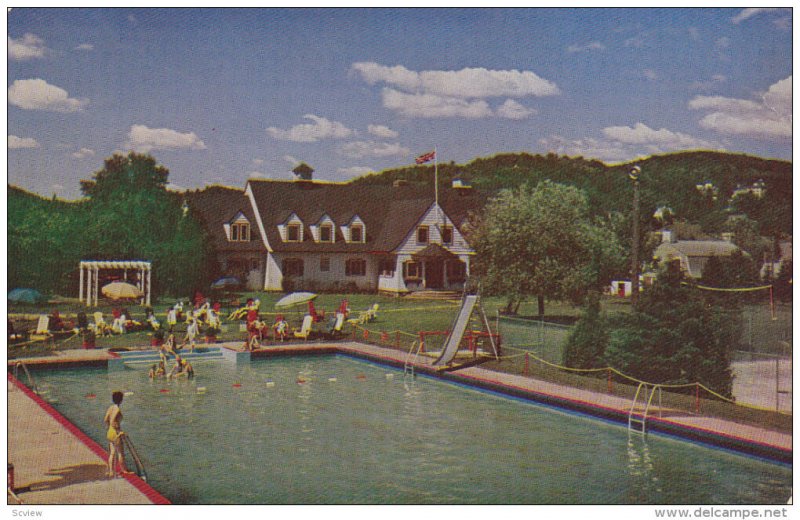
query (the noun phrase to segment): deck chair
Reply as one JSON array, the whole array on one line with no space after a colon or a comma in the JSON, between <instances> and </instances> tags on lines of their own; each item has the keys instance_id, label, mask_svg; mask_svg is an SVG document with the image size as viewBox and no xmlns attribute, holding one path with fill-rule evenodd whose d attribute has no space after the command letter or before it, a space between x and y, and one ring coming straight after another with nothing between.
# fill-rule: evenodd
<instances>
[{"instance_id":1,"label":"deck chair","mask_svg":"<svg viewBox=\"0 0 800 520\"><path fill-rule=\"evenodd\" d=\"M103 336L110 333L110 328L104 320L103 313L98 311L94 313L95 327L95 333L100 336Z\"/></svg>"},{"instance_id":2,"label":"deck chair","mask_svg":"<svg viewBox=\"0 0 800 520\"><path fill-rule=\"evenodd\" d=\"M31 340L45 340L53 336L49 331L49 317L46 315L40 315L38 319L37 325L35 330L30 336Z\"/></svg>"},{"instance_id":3,"label":"deck chair","mask_svg":"<svg viewBox=\"0 0 800 520\"><path fill-rule=\"evenodd\" d=\"M300 330L293 333L295 338L302 338L306 341L311 333L313 321L313 317L310 315L306 315L303 320L302 325Z\"/></svg>"},{"instance_id":4,"label":"deck chair","mask_svg":"<svg viewBox=\"0 0 800 520\"><path fill-rule=\"evenodd\" d=\"M335 318L332 323L329 327L328 332L329 336L334 337L341 335L345 321L345 315L340 312L335 313Z\"/></svg>"},{"instance_id":5,"label":"deck chair","mask_svg":"<svg viewBox=\"0 0 800 520\"><path fill-rule=\"evenodd\" d=\"M371 307L359 315L359 323L366 323L374 321L377 319L377 313L379 309L379 305L380 304L376 303Z\"/></svg>"}]
</instances>

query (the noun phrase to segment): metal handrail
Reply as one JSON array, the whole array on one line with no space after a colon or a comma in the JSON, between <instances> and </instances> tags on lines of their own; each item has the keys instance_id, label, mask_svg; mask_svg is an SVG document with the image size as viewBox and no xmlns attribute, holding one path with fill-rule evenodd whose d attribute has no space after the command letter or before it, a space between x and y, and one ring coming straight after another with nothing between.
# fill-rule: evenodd
<instances>
[{"instance_id":1,"label":"metal handrail","mask_svg":"<svg viewBox=\"0 0 800 520\"><path fill-rule=\"evenodd\" d=\"M133 459L136 466L136 472L139 477L146 481L147 477L145 469L143 464L130 438L127 434L123 433L121 436L122 441L127 448Z\"/></svg>"},{"instance_id":2,"label":"metal handrail","mask_svg":"<svg viewBox=\"0 0 800 520\"><path fill-rule=\"evenodd\" d=\"M414 350L417 345L417 341L416 340L412 342L411 347L406 357L404 365L404 377L409 371L413 377L414 373L414 364L417 361L419 353L421 349L421 341L420 344L420 348L417 348L413 360L410 360L412 353L414 353Z\"/></svg>"},{"instance_id":3,"label":"metal handrail","mask_svg":"<svg viewBox=\"0 0 800 520\"><path fill-rule=\"evenodd\" d=\"M19 369L21 366L28 379L28 382L32 389L34 393L38 395L40 392L34 378L33 377L27 367L26 364L19 360L14 367L14 375L15 379L19 380Z\"/></svg>"}]
</instances>

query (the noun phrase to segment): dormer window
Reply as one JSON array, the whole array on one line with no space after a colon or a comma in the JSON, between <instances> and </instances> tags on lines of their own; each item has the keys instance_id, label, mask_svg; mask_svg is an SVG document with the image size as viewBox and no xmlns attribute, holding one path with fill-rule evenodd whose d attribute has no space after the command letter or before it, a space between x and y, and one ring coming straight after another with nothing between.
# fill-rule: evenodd
<instances>
[{"instance_id":1,"label":"dormer window","mask_svg":"<svg viewBox=\"0 0 800 520\"><path fill-rule=\"evenodd\" d=\"M364 242L363 230L363 226L359 224L353 224L350 228L350 242Z\"/></svg>"},{"instance_id":2,"label":"dormer window","mask_svg":"<svg viewBox=\"0 0 800 520\"><path fill-rule=\"evenodd\" d=\"M286 242L301 242L301 224L288 224L286 227Z\"/></svg>"},{"instance_id":3,"label":"dormer window","mask_svg":"<svg viewBox=\"0 0 800 520\"><path fill-rule=\"evenodd\" d=\"M322 224L319 228L319 242L330 243L334 241L334 228L332 224Z\"/></svg>"},{"instance_id":4,"label":"dormer window","mask_svg":"<svg viewBox=\"0 0 800 520\"><path fill-rule=\"evenodd\" d=\"M236 223L231 226L231 241L250 242L250 228L249 223Z\"/></svg>"},{"instance_id":5,"label":"dormer window","mask_svg":"<svg viewBox=\"0 0 800 520\"><path fill-rule=\"evenodd\" d=\"M228 240L231 242L248 242L251 240L250 229L250 224L249 222L243 213L239 212L234 219L224 226L228 235Z\"/></svg>"}]
</instances>

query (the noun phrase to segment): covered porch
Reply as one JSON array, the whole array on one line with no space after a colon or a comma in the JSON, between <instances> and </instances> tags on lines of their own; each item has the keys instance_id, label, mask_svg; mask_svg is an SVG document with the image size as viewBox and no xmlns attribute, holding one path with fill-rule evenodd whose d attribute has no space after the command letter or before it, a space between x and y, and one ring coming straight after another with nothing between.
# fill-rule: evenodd
<instances>
[{"instance_id":1,"label":"covered porch","mask_svg":"<svg viewBox=\"0 0 800 520\"><path fill-rule=\"evenodd\" d=\"M392 265L392 269L382 269L379 284L379 290L398 293L405 293L421 291L454 291L461 290L469 274L469 255L457 255L438 244L430 244L415 253L396 255L393 262L389 259L384 260L385 265Z\"/></svg>"}]
</instances>

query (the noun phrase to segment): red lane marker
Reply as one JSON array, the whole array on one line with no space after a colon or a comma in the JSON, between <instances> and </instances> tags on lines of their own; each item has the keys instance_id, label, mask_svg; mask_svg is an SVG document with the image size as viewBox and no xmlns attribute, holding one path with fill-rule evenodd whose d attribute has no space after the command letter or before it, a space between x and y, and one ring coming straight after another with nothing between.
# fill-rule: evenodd
<instances>
[{"instance_id":1,"label":"red lane marker","mask_svg":"<svg viewBox=\"0 0 800 520\"><path fill-rule=\"evenodd\" d=\"M87 394L84 396L88 399L92 399L96 398L96 394L90 393L88 394Z\"/></svg>"},{"instance_id":2,"label":"red lane marker","mask_svg":"<svg viewBox=\"0 0 800 520\"><path fill-rule=\"evenodd\" d=\"M170 391L169 389L163 388L160 391L160 393L169 393Z\"/></svg>"},{"instance_id":3,"label":"red lane marker","mask_svg":"<svg viewBox=\"0 0 800 520\"><path fill-rule=\"evenodd\" d=\"M241 383L235 383L231 385L233 386L232 387L236 388L240 388L242 386Z\"/></svg>"}]
</instances>

